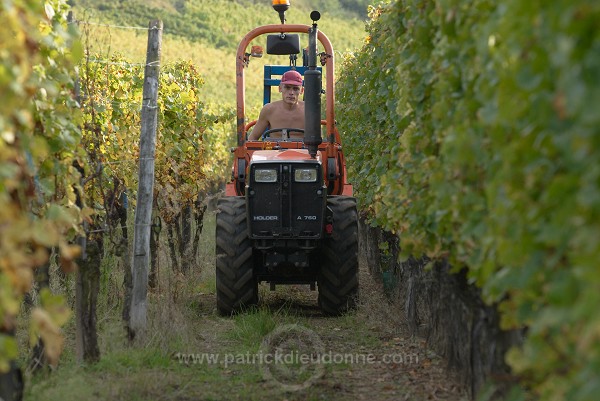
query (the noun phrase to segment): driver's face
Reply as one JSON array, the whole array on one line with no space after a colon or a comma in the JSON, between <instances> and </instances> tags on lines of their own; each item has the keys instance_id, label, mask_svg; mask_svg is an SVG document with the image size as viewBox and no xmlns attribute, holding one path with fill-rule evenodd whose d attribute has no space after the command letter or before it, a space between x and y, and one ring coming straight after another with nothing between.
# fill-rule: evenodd
<instances>
[{"instance_id":1,"label":"driver's face","mask_svg":"<svg viewBox=\"0 0 600 401\"><path fill-rule=\"evenodd\" d=\"M302 92L302 86L292 85L288 84L280 85L280 91L282 94L282 98L284 102L291 105L298 103L299 97Z\"/></svg>"}]
</instances>

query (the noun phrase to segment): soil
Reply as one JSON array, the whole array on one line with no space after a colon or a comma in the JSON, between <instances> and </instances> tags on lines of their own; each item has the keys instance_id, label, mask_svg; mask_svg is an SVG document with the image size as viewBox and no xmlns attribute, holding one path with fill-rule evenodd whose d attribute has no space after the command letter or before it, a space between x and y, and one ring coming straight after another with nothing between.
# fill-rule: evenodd
<instances>
[{"instance_id":1,"label":"soil","mask_svg":"<svg viewBox=\"0 0 600 401\"><path fill-rule=\"evenodd\" d=\"M309 354L318 348L322 356L320 361L309 364L313 371L287 365L282 373L275 366L270 374L261 369L265 399L292 400L310 400L314 399L333 400L468 400L466 391L446 368L446 362L429 349L424 339L412 337L408 334L399 307L391 304L383 294L382 287L371 278L365 268L361 268L360 287L361 301L356 311L341 317L328 317L323 315L317 307L317 293L306 286L284 286L270 292L266 285L261 285L260 308L265 308L275 314L284 308L287 317L296 323L290 325L280 324L273 331L282 330L287 335L286 342L296 346L296 352ZM222 334L230 329L233 322L223 318L216 326L214 319L214 294L205 294L200 301L201 316L209 321L215 331L212 335L204 333L206 349L225 351L229 340ZM245 399L241 388L235 399ZM315 367L315 363L322 363L324 367Z\"/></svg>"}]
</instances>

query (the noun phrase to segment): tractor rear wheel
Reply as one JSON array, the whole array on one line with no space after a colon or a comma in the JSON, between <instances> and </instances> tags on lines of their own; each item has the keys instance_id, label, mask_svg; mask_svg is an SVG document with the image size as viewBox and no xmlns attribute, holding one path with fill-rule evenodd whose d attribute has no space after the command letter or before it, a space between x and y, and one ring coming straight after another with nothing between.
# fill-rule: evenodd
<instances>
[{"instance_id":1,"label":"tractor rear wheel","mask_svg":"<svg viewBox=\"0 0 600 401\"><path fill-rule=\"evenodd\" d=\"M258 284L253 271L253 254L252 245L248 235L248 231L245 201L245 197L226 197L219 200L217 207L218 211L216 218L216 271L217 305L218 312L222 315L230 315L258 302Z\"/></svg>"},{"instance_id":2,"label":"tractor rear wheel","mask_svg":"<svg viewBox=\"0 0 600 401\"><path fill-rule=\"evenodd\" d=\"M319 305L323 312L329 315L339 315L356 306L358 294L358 218L355 198L344 196L332 196L327 198L327 206L333 211L333 230L332 235L324 240L322 251L321 267L317 280L319 291L318 299Z\"/></svg>"}]
</instances>

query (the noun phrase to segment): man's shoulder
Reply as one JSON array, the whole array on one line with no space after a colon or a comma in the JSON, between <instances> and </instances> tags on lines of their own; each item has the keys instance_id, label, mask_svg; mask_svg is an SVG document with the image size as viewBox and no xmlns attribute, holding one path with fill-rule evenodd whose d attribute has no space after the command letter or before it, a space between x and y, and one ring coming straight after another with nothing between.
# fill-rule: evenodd
<instances>
[{"instance_id":1,"label":"man's shoulder","mask_svg":"<svg viewBox=\"0 0 600 401\"><path fill-rule=\"evenodd\" d=\"M283 106L283 101L275 101L265 104L263 107L263 112L269 114L273 112L278 112L282 110Z\"/></svg>"},{"instance_id":2,"label":"man's shoulder","mask_svg":"<svg viewBox=\"0 0 600 401\"><path fill-rule=\"evenodd\" d=\"M278 100L276 101L275 101L265 104L264 107L271 108L277 108L282 106L284 102L282 100Z\"/></svg>"}]
</instances>

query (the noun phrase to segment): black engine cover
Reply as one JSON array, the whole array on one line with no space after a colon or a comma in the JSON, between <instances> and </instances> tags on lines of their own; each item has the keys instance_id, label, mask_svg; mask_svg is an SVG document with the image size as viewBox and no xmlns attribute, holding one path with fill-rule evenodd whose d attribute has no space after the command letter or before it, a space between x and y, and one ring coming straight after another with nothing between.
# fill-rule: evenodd
<instances>
[{"instance_id":1,"label":"black engine cover","mask_svg":"<svg viewBox=\"0 0 600 401\"><path fill-rule=\"evenodd\" d=\"M323 221L325 212L327 191L324 187L321 164L317 161L309 161L305 161L277 163L269 162L252 164L250 168L250 177L249 184L246 190L249 231L251 239L320 239L323 234ZM256 170L275 170L276 180L268 182L258 182L256 178ZM295 171L298 169L316 169L316 179L312 182L302 180Z\"/></svg>"}]
</instances>

